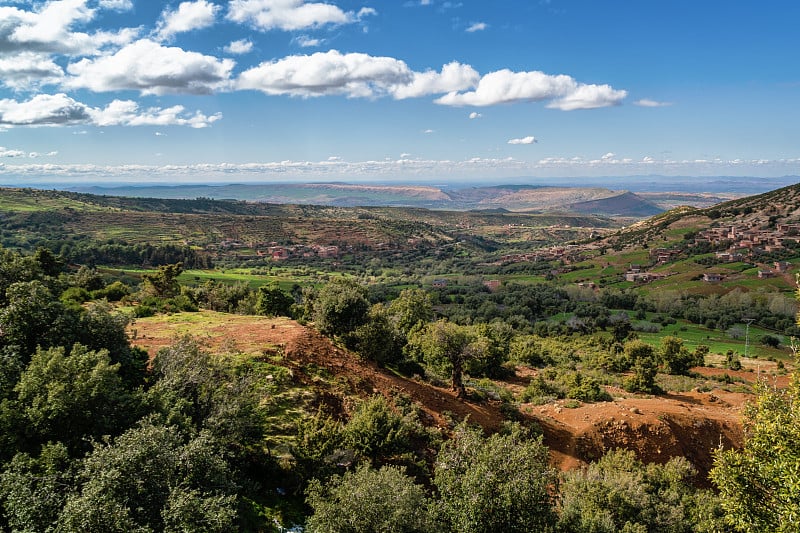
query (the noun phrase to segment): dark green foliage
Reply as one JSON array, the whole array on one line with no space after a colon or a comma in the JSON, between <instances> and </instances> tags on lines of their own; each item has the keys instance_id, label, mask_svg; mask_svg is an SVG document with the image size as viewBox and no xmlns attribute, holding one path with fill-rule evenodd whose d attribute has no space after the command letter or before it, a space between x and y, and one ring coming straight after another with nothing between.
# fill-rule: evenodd
<instances>
[{"instance_id":1,"label":"dark green foliage","mask_svg":"<svg viewBox=\"0 0 800 533\"><path fill-rule=\"evenodd\" d=\"M392 300L388 307L388 315L393 325L406 337L413 327L420 323L424 324L432 320L434 316L431 297L428 293L420 289L404 289L396 299Z\"/></svg>"},{"instance_id":2,"label":"dark green foliage","mask_svg":"<svg viewBox=\"0 0 800 533\"><path fill-rule=\"evenodd\" d=\"M702 355L690 353L683 343L682 339L671 336L666 336L661 339L661 343L660 358L668 374L683 375L687 375L691 367L701 365L705 362L701 360Z\"/></svg>"},{"instance_id":3,"label":"dark green foliage","mask_svg":"<svg viewBox=\"0 0 800 533\"><path fill-rule=\"evenodd\" d=\"M314 478L325 480L337 471L337 461L345 455L344 446L345 440L341 425L336 421L319 410L314 416L299 420L296 425L296 433L292 452L295 462L296 471L302 483Z\"/></svg>"},{"instance_id":4,"label":"dark green foliage","mask_svg":"<svg viewBox=\"0 0 800 533\"><path fill-rule=\"evenodd\" d=\"M477 355L471 344L472 338L468 328L442 319L434 323L427 324L424 328L412 330L408 340L408 348L411 353L416 354L428 364L442 367L450 372L452 389L462 398L465 394L465 390L462 379L465 366L467 361Z\"/></svg>"},{"instance_id":5,"label":"dark green foliage","mask_svg":"<svg viewBox=\"0 0 800 533\"><path fill-rule=\"evenodd\" d=\"M620 313L612 315L609 319L609 322L614 340L620 343L624 341L632 331L632 325L629 317L627 313Z\"/></svg>"},{"instance_id":6,"label":"dark green foliage","mask_svg":"<svg viewBox=\"0 0 800 533\"><path fill-rule=\"evenodd\" d=\"M70 458L67 448L61 443L51 443L42 447L40 454L37 458L24 453L17 453L10 462L6 463L0 476L0 509L3 509L7 525L13 531L22 531L37 532L52 531L69 493L66 487L72 487L76 462Z\"/></svg>"},{"instance_id":7,"label":"dark green foliage","mask_svg":"<svg viewBox=\"0 0 800 533\"><path fill-rule=\"evenodd\" d=\"M94 299L105 299L111 302L121 301L123 298L131 293L130 287L120 281L116 281L106 286L95 290L93 290L90 295Z\"/></svg>"},{"instance_id":8,"label":"dark green foliage","mask_svg":"<svg viewBox=\"0 0 800 533\"><path fill-rule=\"evenodd\" d=\"M363 456L375 459L390 457L390 456L407 450L411 431L402 416L393 411L389 404L383 396L376 395L358 405L344 429L343 435L345 444Z\"/></svg>"},{"instance_id":9,"label":"dark green foliage","mask_svg":"<svg viewBox=\"0 0 800 533\"><path fill-rule=\"evenodd\" d=\"M106 303L101 302L89 305L81 314L78 323L79 332L76 340L91 349L98 350L104 349L108 351L112 363L119 364L119 374L129 386L134 387L143 383L148 359L147 353L141 349L130 345L126 329L130 319L125 315L116 311Z\"/></svg>"},{"instance_id":10,"label":"dark green foliage","mask_svg":"<svg viewBox=\"0 0 800 533\"><path fill-rule=\"evenodd\" d=\"M294 300L291 296L285 293L279 287L265 287L261 286L258 291L255 310L257 314L268 316L282 316L291 317Z\"/></svg>"},{"instance_id":11,"label":"dark green foliage","mask_svg":"<svg viewBox=\"0 0 800 533\"><path fill-rule=\"evenodd\" d=\"M160 350L152 362L152 371L155 382L148 392L148 399L167 423L177 425L186 431L201 429L207 430L228 453L240 460L253 456L259 457L262 453L260 444L263 436L263 412L260 404L266 393L261 387L255 370L250 366L236 367L203 351L193 339L187 337L177 341L173 346Z\"/></svg>"},{"instance_id":12,"label":"dark green foliage","mask_svg":"<svg viewBox=\"0 0 800 533\"><path fill-rule=\"evenodd\" d=\"M657 365L653 348L649 345L639 340L634 340L625 344L624 349L624 353L627 359L632 362L632 375L625 378L623 382L623 388L629 392L638 392L650 394L658 392L658 388L655 383L655 379L657 372Z\"/></svg>"},{"instance_id":13,"label":"dark green foliage","mask_svg":"<svg viewBox=\"0 0 800 533\"><path fill-rule=\"evenodd\" d=\"M70 287L61 294L60 300L68 305L73 304L79 305L91 299L92 298L89 291L81 287Z\"/></svg>"},{"instance_id":14,"label":"dark green foliage","mask_svg":"<svg viewBox=\"0 0 800 533\"><path fill-rule=\"evenodd\" d=\"M580 372L566 372L559 375L559 380L566 393L567 398L588 402L611 401L612 397L601 386L597 380Z\"/></svg>"},{"instance_id":15,"label":"dark green foliage","mask_svg":"<svg viewBox=\"0 0 800 533\"><path fill-rule=\"evenodd\" d=\"M746 405L744 425L747 432L743 450L720 450L716 452L711 478L719 490L727 522L736 531L748 533L787 533L796 531L800 512L800 409L800 372L794 371L790 386L785 390L776 390L765 383L758 384L756 401Z\"/></svg>"},{"instance_id":16,"label":"dark green foliage","mask_svg":"<svg viewBox=\"0 0 800 533\"><path fill-rule=\"evenodd\" d=\"M218 282L214 280L209 280L191 291L193 297L198 304L204 308L221 312L249 314L265 314L258 311L256 294L250 289L246 283L237 283L231 284Z\"/></svg>"},{"instance_id":17,"label":"dark green foliage","mask_svg":"<svg viewBox=\"0 0 800 533\"><path fill-rule=\"evenodd\" d=\"M206 433L188 440L174 427L165 427L144 422L111 442L98 445L86 459L78 475L83 482L79 491L69 496L58 521L59 530L69 532L103 531L108 532L151 531L195 531L222 532L230 531L234 525L236 510L235 487L228 467L215 440Z\"/></svg>"},{"instance_id":18,"label":"dark green foliage","mask_svg":"<svg viewBox=\"0 0 800 533\"><path fill-rule=\"evenodd\" d=\"M765 334L760 339L761 344L774 348L777 348L781 343L781 338L775 335Z\"/></svg>"},{"instance_id":19,"label":"dark green foliage","mask_svg":"<svg viewBox=\"0 0 800 533\"><path fill-rule=\"evenodd\" d=\"M718 532L721 525L715 518L719 513L712 495L694 488L691 481L696 472L689 462L682 458L674 458L664 465L653 464L643 465L632 451L618 450L608 453L597 462L582 469L566 472L560 490L560 507L559 530L567 533L615 533L620 532L663 533Z\"/></svg>"},{"instance_id":20,"label":"dark green foliage","mask_svg":"<svg viewBox=\"0 0 800 533\"><path fill-rule=\"evenodd\" d=\"M633 375L626 377L623 381L623 388L628 392L634 392L650 394L654 394L660 392L658 387L655 383L655 378L657 374L657 365L654 359L645 357L641 357L636 359L631 369Z\"/></svg>"},{"instance_id":21,"label":"dark green foliage","mask_svg":"<svg viewBox=\"0 0 800 533\"><path fill-rule=\"evenodd\" d=\"M429 522L425 490L399 468L392 466L384 466L377 471L363 464L354 471L345 473L342 477L335 477L326 485L316 482L309 487L307 501L314 512L305 526L310 533L426 533L435 530Z\"/></svg>"},{"instance_id":22,"label":"dark green foliage","mask_svg":"<svg viewBox=\"0 0 800 533\"><path fill-rule=\"evenodd\" d=\"M531 380L530 383L523 392L521 396L521 401L537 404L542 404L555 399L563 398L565 395L563 388L554 382L545 379L541 373Z\"/></svg>"},{"instance_id":23,"label":"dark green foliage","mask_svg":"<svg viewBox=\"0 0 800 533\"><path fill-rule=\"evenodd\" d=\"M27 450L50 441L63 441L73 453L86 447L85 438L114 434L127 427L137 415L139 408L134 397L125 387L118 373L119 364L112 364L107 350L91 351L80 345L75 345L68 355L63 348L40 349L36 352L14 388L16 395L15 401L5 407L14 409L23 447Z\"/></svg>"},{"instance_id":24,"label":"dark green foliage","mask_svg":"<svg viewBox=\"0 0 800 533\"><path fill-rule=\"evenodd\" d=\"M47 347L67 344L71 345L75 338L76 324L79 311L66 308L41 281L35 280L27 282L18 282L10 285L6 291L6 305L0 309L0 330L2 334L0 341L3 345L17 345L22 353L29 355L35 352L37 346Z\"/></svg>"},{"instance_id":25,"label":"dark green foliage","mask_svg":"<svg viewBox=\"0 0 800 533\"><path fill-rule=\"evenodd\" d=\"M461 533L530 532L546 532L552 530L556 519L551 499L551 490L556 484L556 473L550 467L547 449L539 439L529 439L517 425L508 434L495 434L484 439L478 431L462 425L457 427L452 439L444 443L436 459L434 475L434 482L440 497L434 505L435 514L440 524L437 530L457 531Z\"/></svg>"},{"instance_id":26,"label":"dark green foliage","mask_svg":"<svg viewBox=\"0 0 800 533\"><path fill-rule=\"evenodd\" d=\"M511 326L503 322L493 322L489 324L479 324L473 327L472 333L473 337L469 349L471 357L465 363L465 371L472 376L485 376L497 378L502 377L507 374L503 364L507 360L514 334Z\"/></svg>"},{"instance_id":27,"label":"dark green foliage","mask_svg":"<svg viewBox=\"0 0 800 533\"><path fill-rule=\"evenodd\" d=\"M64 270L65 264L63 258L57 256L48 249L43 247L36 248L33 258L38 265L40 270L47 276L55 277Z\"/></svg>"},{"instance_id":28,"label":"dark green foliage","mask_svg":"<svg viewBox=\"0 0 800 533\"><path fill-rule=\"evenodd\" d=\"M337 279L324 286L317 295L313 303L313 318L316 326L322 333L332 335L343 335L351 332L367 321L370 305L366 295L366 290L355 282L344 279Z\"/></svg>"},{"instance_id":29,"label":"dark green foliage","mask_svg":"<svg viewBox=\"0 0 800 533\"><path fill-rule=\"evenodd\" d=\"M380 365L392 364L400 362L403 356L404 341L402 335L393 324L382 305L376 304L370 311L367 322L358 327L345 338L346 345L366 359L374 360Z\"/></svg>"},{"instance_id":30,"label":"dark green foliage","mask_svg":"<svg viewBox=\"0 0 800 533\"><path fill-rule=\"evenodd\" d=\"M536 336L526 335L517 335L511 341L509 349L509 359L513 361L536 367L539 367L553 363L548 353Z\"/></svg>"},{"instance_id":31,"label":"dark green foliage","mask_svg":"<svg viewBox=\"0 0 800 533\"><path fill-rule=\"evenodd\" d=\"M183 264L179 263L166 265L160 266L156 272L143 274L142 278L146 287L146 291L159 298L167 298L175 296L180 293L180 287L176 278L183 272Z\"/></svg>"}]
</instances>

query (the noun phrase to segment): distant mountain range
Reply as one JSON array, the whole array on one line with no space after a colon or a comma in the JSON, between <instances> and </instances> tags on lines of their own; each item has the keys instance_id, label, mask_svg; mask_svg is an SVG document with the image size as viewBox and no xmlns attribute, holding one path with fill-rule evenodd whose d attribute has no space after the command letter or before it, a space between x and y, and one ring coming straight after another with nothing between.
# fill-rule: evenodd
<instances>
[{"instance_id":1,"label":"distant mountain range","mask_svg":"<svg viewBox=\"0 0 800 533\"><path fill-rule=\"evenodd\" d=\"M297 204L345 207L366 206L409 207L462 211L477 210L500 210L531 213L558 212L607 216L640 218L654 215L677 206L685 205L701 208L742 196L734 193L705 194L663 191L634 193L627 190L614 190L604 187L559 187L536 185L508 185L453 188L428 185L371 185L336 183L316 183L312 184L252 184L206 185L91 187L70 187L66 190L92 194L144 198L179 199L227 199L279 204Z\"/></svg>"}]
</instances>

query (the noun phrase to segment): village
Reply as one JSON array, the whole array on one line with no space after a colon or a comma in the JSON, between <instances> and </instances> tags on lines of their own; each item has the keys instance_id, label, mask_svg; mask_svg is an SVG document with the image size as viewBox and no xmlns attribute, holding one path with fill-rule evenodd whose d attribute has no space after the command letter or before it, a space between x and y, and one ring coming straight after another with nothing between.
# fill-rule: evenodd
<instances>
[{"instance_id":1,"label":"village","mask_svg":"<svg viewBox=\"0 0 800 533\"><path fill-rule=\"evenodd\" d=\"M746 261L756 263L759 256L784 251L789 243L800 244L800 224L779 224L773 229L766 229L753 224L745 227L727 226L710 228L697 233L693 240L687 243L686 248L698 248L702 246L715 250L715 257L718 262L729 263ZM638 265L631 265L625 274L626 281L644 283L668 277L671 273L649 271ZM649 251L653 267L664 265L686 253L686 249L679 247L670 249L660 248ZM789 262L779 260L760 264L757 275L760 280L770 278L786 273L792 267ZM726 276L719 272L708 272L703 274L702 281L710 283L722 282Z\"/></svg>"}]
</instances>

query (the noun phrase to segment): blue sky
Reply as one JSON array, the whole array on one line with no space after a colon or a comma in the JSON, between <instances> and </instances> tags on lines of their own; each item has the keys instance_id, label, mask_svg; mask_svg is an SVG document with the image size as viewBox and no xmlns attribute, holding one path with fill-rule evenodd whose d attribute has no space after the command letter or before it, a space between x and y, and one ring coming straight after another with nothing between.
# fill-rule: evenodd
<instances>
[{"instance_id":1,"label":"blue sky","mask_svg":"<svg viewBox=\"0 0 800 533\"><path fill-rule=\"evenodd\" d=\"M779 176L800 174L800 63L796 33L800 17L800 1L701 1L497 0L493 1L209 0L162 2L127 0L0 1L0 183L110 182L381 181L433 180L443 183L497 181L524 176L558 178L581 176Z\"/></svg>"}]
</instances>

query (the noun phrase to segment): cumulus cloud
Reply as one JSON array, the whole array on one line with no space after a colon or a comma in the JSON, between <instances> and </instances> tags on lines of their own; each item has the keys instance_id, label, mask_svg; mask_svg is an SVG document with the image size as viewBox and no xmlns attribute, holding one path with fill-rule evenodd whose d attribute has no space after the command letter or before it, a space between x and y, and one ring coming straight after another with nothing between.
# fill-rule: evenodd
<instances>
[{"instance_id":1,"label":"cumulus cloud","mask_svg":"<svg viewBox=\"0 0 800 533\"><path fill-rule=\"evenodd\" d=\"M465 31L471 33L485 30L488 26L487 24L482 22L477 22L479 23L474 23L468 27Z\"/></svg>"},{"instance_id":2,"label":"cumulus cloud","mask_svg":"<svg viewBox=\"0 0 800 533\"><path fill-rule=\"evenodd\" d=\"M205 28L214 24L216 15L220 8L216 5L206 0L197 0L195 1L188 1L180 3L177 9L173 11L165 10L158 21L155 34L158 39L168 39L177 34Z\"/></svg>"},{"instance_id":3,"label":"cumulus cloud","mask_svg":"<svg viewBox=\"0 0 800 533\"><path fill-rule=\"evenodd\" d=\"M178 105L167 108L149 108L142 110L137 103L129 100L115 100L103 109L87 109L93 123L98 126L188 126L194 128L202 128L207 127L222 117L220 113L208 116L198 111L191 115L186 114L184 106Z\"/></svg>"},{"instance_id":4,"label":"cumulus cloud","mask_svg":"<svg viewBox=\"0 0 800 533\"><path fill-rule=\"evenodd\" d=\"M22 102L10 99L0 99L0 125L64 125L85 123L90 121L88 110L87 106L70 98L64 93L53 95L40 94L35 96L29 100Z\"/></svg>"},{"instance_id":5,"label":"cumulus cloud","mask_svg":"<svg viewBox=\"0 0 800 533\"><path fill-rule=\"evenodd\" d=\"M141 110L136 102L130 101L114 100L104 108L95 108L77 101L63 93L52 95L37 95L29 100L20 102L12 99L0 99L0 125L11 126L58 126L84 124L100 126L131 126L158 125L162 126L175 125L197 128L206 127L222 117L219 113L207 116L198 111L193 114L187 114L183 106L175 106L167 108L150 108Z\"/></svg>"},{"instance_id":6,"label":"cumulus cloud","mask_svg":"<svg viewBox=\"0 0 800 533\"><path fill-rule=\"evenodd\" d=\"M527 136L522 138L513 138L508 140L506 144L517 145L528 145L533 144L539 141L533 136Z\"/></svg>"},{"instance_id":7,"label":"cumulus cloud","mask_svg":"<svg viewBox=\"0 0 800 533\"><path fill-rule=\"evenodd\" d=\"M0 83L10 88L17 90L31 89L42 85L57 83L63 76L63 70L48 55L32 52L20 52L6 57L0 56Z\"/></svg>"},{"instance_id":8,"label":"cumulus cloud","mask_svg":"<svg viewBox=\"0 0 800 533\"><path fill-rule=\"evenodd\" d=\"M363 17L376 14L375 10L370 8L363 8L358 12L346 12L332 4L316 2L306 2L302 0L232 0L229 5L227 18L235 22L247 24L259 30L266 31L276 29L291 31L309 28L317 28L328 25L350 24L358 21Z\"/></svg>"},{"instance_id":9,"label":"cumulus cloud","mask_svg":"<svg viewBox=\"0 0 800 533\"><path fill-rule=\"evenodd\" d=\"M568 94L549 103L546 107L568 111L583 109L590 109L614 106L621 104L622 100L627 96L627 91L621 90L616 90L607 84L599 85L589 85L579 84Z\"/></svg>"},{"instance_id":10,"label":"cumulus cloud","mask_svg":"<svg viewBox=\"0 0 800 533\"><path fill-rule=\"evenodd\" d=\"M253 50L253 43L246 39L241 39L239 40L233 41L224 47L224 51L229 54L237 55L246 54Z\"/></svg>"},{"instance_id":11,"label":"cumulus cloud","mask_svg":"<svg viewBox=\"0 0 800 533\"><path fill-rule=\"evenodd\" d=\"M35 4L35 11L27 11L14 7L0 7L0 52L5 53L23 52L54 53L69 55L94 55L107 45L119 46L131 41L137 33L138 29L126 28L115 32L99 31L90 34L73 30L74 26L89 24L94 18L96 10L88 7L86 0L53 0L40 4Z\"/></svg>"},{"instance_id":12,"label":"cumulus cloud","mask_svg":"<svg viewBox=\"0 0 800 533\"><path fill-rule=\"evenodd\" d=\"M67 79L64 86L71 88L86 88L96 92L103 92L121 90L137 90L144 94L160 95L171 93L207 94L226 87L231 71L235 63L229 59L220 59L175 47L166 47L147 39L142 39L124 47L114 54L94 59L85 58L68 66L66 71L74 77Z\"/></svg>"},{"instance_id":13,"label":"cumulus cloud","mask_svg":"<svg viewBox=\"0 0 800 533\"><path fill-rule=\"evenodd\" d=\"M388 57L376 57L360 53L342 54L335 50L307 55L290 56L277 61L263 63L242 73L237 81L237 88L258 90L271 95L287 95L305 97L329 95L344 95L350 97L373 97L387 94L399 86L411 83L414 77L413 73L403 61Z\"/></svg>"},{"instance_id":14,"label":"cumulus cloud","mask_svg":"<svg viewBox=\"0 0 800 533\"><path fill-rule=\"evenodd\" d=\"M26 153L20 150L9 149L4 147L0 146L0 157L12 158L25 157Z\"/></svg>"},{"instance_id":15,"label":"cumulus cloud","mask_svg":"<svg viewBox=\"0 0 800 533\"><path fill-rule=\"evenodd\" d=\"M437 104L456 106L487 106L501 104L550 100L548 107L564 110L587 109L619 104L627 95L627 91L614 89L607 85L590 85L577 83L572 77L565 75L549 75L539 71L519 72L504 69L483 75L474 90L460 93L455 91L449 93L436 100Z\"/></svg>"},{"instance_id":16,"label":"cumulus cloud","mask_svg":"<svg viewBox=\"0 0 800 533\"><path fill-rule=\"evenodd\" d=\"M477 119L482 117L482 114L481 114L477 112L471 112L468 117L470 118L468 119Z\"/></svg>"},{"instance_id":17,"label":"cumulus cloud","mask_svg":"<svg viewBox=\"0 0 800 533\"><path fill-rule=\"evenodd\" d=\"M481 77L471 66L456 62L452 62L443 66L441 72L429 71L422 73L414 73L410 83L399 85L392 90L394 96L399 99L417 97L433 94L439 94L462 90L474 86Z\"/></svg>"},{"instance_id":18,"label":"cumulus cloud","mask_svg":"<svg viewBox=\"0 0 800 533\"><path fill-rule=\"evenodd\" d=\"M635 105L643 107L663 107L672 105L672 102L661 102L649 99L641 99L634 102Z\"/></svg>"}]
</instances>

